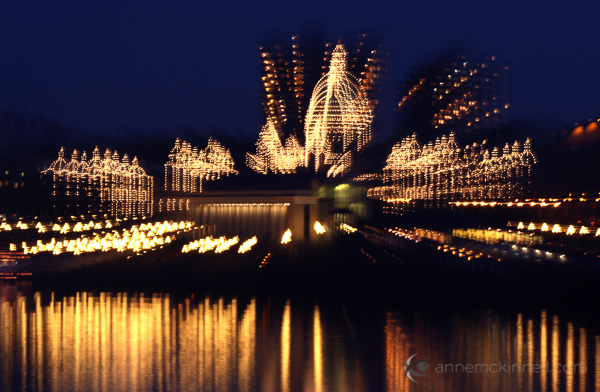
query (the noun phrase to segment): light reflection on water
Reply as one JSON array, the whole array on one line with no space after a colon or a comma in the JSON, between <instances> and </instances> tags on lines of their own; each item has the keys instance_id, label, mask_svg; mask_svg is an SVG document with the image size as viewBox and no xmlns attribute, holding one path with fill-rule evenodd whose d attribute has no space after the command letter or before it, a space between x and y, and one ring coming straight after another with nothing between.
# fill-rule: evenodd
<instances>
[{"instance_id":1,"label":"light reflection on water","mask_svg":"<svg viewBox=\"0 0 600 392\"><path fill-rule=\"evenodd\" d=\"M388 391L407 390L449 391L454 390L476 391L480 390L509 391L577 391L600 390L600 341L597 335L593 341L588 340L588 331L584 328L576 328L572 322L561 321L557 315L551 316L550 337L547 332L548 313L543 309L538 316L526 318L522 313L511 316L501 317L493 312L471 315L467 318L457 315L453 316L451 330L437 330L417 314L408 326L402 327L407 321L395 316L391 312L387 315L385 331L386 347L386 382ZM404 363L399 364L399 360L407 358L416 353L421 360L427 360L429 367L427 375L419 378L414 383L405 377ZM488 371L472 369L470 373L464 368L469 364L487 364ZM540 365L539 371L533 371L532 365ZM593 352L596 358L591 358L587 352Z\"/></svg>"},{"instance_id":2,"label":"light reflection on water","mask_svg":"<svg viewBox=\"0 0 600 392\"><path fill-rule=\"evenodd\" d=\"M491 310L478 312L460 310L438 313L414 311L400 313L384 309L366 312L326 305L290 300L269 300L225 298L189 298L179 301L169 294L79 293L69 296L21 292L13 286L2 286L0 292L0 390L63 391L307 391L367 391L384 389L388 391L481 391L579 391L600 389L600 338L585 328L543 310L533 314L500 314ZM513 371L439 373L438 364L500 364L515 364ZM546 364L551 370L558 364L585 364L587 372L544 372L518 371L526 364ZM413 354L429 363L428 373L413 382L406 377L405 362Z\"/></svg>"}]
</instances>

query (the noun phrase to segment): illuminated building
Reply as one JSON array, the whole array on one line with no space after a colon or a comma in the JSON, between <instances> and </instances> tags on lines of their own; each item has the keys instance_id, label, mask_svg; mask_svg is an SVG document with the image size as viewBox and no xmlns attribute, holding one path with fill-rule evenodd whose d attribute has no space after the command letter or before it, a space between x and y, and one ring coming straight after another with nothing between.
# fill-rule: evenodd
<instances>
[{"instance_id":1,"label":"illuminated building","mask_svg":"<svg viewBox=\"0 0 600 392\"><path fill-rule=\"evenodd\" d=\"M296 173L298 167L304 166L304 148L300 146L299 142L294 135L290 135L286 141L285 146L282 145L280 137L275 129L273 121L270 118L259 135L256 154L247 153L247 166L259 173L266 174L269 172L284 174Z\"/></svg>"},{"instance_id":2,"label":"illuminated building","mask_svg":"<svg viewBox=\"0 0 600 392\"><path fill-rule=\"evenodd\" d=\"M347 53L342 45L338 44L333 52L329 71L315 86L305 121L305 137L306 141L305 150L306 157L305 161L306 167L313 163L316 173L323 166L329 166L328 177L346 173L352 167L353 153L363 150L371 140L371 128L372 112L359 80L353 75L346 71L347 65Z\"/></svg>"},{"instance_id":3,"label":"illuminated building","mask_svg":"<svg viewBox=\"0 0 600 392\"><path fill-rule=\"evenodd\" d=\"M237 170L234 169L234 162L228 149L221 145L219 141L210 138L206 149L199 150L197 147L192 147L190 143L183 141L177 138L174 146L169 155L169 160L165 165L165 190L185 192L202 192L202 182L205 180L219 180L223 175L238 174Z\"/></svg>"},{"instance_id":4,"label":"illuminated building","mask_svg":"<svg viewBox=\"0 0 600 392\"><path fill-rule=\"evenodd\" d=\"M287 34L279 32L265 34L260 38L261 84L261 92L263 124L271 117L278 134L284 139L291 135L295 135L301 143L304 143L304 123L313 90L319 80L327 74L334 47L340 36L327 34L321 25L303 26L297 34ZM372 109L379 116L379 104L386 95L383 91L388 85L387 81L389 66L389 48L381 35L374 32L349 32L340 35L348 51L348 71L360 79L364 90Z\"/></svg>"},{"instance_id":5,"label":"illuminated building","mask_svg":"<svg viewBox=\"0 0 600 392\"><path fill-rule=\"evenodd\" d=\"M64 147L59 151L58 159L51 164L49 168L41 173L42 178L48 186L52 187L52 193L54 214L58 216L75 216L99 214L115 217L126 217L151 216L153 212L154 184L153 177L147 174L145 170L140 167L136 156L130 163L127 153L121 160L117 152L107 149L103 158L97 146L94 150L92 157L89 161L84 151L80 158L78 150L74 150L69 163L64 159L65 151Z\"/></svg>"},{"instance_id":6,"label":"illuminated building","mask_svg":"<svg viewBox=\"0 0 600 392\"><path fill-rule=\"evenodd\" d=\"M384 183L392 183L392 185L368 189L368 196L394 202L400 199L433 200L474 200L503 199L523 196L530 179L531 166L538 161L531 149L531 143L529 139L522 145L517 141L511 146L507 144L501 152L496 146L491 152L484 141L480 146L478 142L461 149L456 142L453 134L439 138L434 142L423 145L419 145L415 133L394 146L384 169Z\"/></svg>"},{"instance_id":7,"label":"illuminated building","mask_svg":"<svg viewBox=\"0 0 600 392\"><path fill-rule=\"evenodd\" d=\"M398 90L396 107L399 117L400 134L406 135L417 131L431 139L453 132L461 138L475 137L479 134L498 126L502 121L508 118L510 105L509 100L509 67L499 61L496 55L478 55L467 47L453 46L430 61L414 68Z\"/></svg>"}]
</instances>

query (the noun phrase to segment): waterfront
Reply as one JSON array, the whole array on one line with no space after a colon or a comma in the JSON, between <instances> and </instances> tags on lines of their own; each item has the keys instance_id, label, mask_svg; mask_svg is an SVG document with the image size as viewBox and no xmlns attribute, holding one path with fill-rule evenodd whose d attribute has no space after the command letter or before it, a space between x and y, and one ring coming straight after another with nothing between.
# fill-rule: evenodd
<instances>
[{"instance_id":1,"label":"waterfront","mask_svg":"<svg viewBox=\"0 0 600 392\"><path fill-rule=\"evenodd\" d=\"M377 302L368 297L363 301L309 297L240 296L174 292L71 291L67 288L38 291L29 283L13 284L3 283L0 296L0 323L4 332L0 342L0 384L3 391L168 391L173 390L188 391L332 391L462 390L529 391L591 391L600 389L600 341L597 319L579 314L565 314L520 303L493 307L458 302L453 306L425 305L409 297ZM470 364L548 364L549 368L565 364L585 365L585 372L505 371L438 373L435 364ZM430 365L427 375L410 380L405 373L404 364L413 354Z\"/></svg>"}]
</instances>

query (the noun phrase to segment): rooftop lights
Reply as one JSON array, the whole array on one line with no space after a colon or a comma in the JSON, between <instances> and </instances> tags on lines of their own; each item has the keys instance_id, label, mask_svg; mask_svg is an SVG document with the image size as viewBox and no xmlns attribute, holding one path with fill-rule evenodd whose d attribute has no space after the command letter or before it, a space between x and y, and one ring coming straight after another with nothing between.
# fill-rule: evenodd
<instances>
[{"instance_id":1,"label":"rooftop lights","mask_svg":"<svg viewBox=\"0 0 600 392\"><path fill-rule=\"evenodd\" d=\"M127 154L120 158L117 152L107 149L103 158L97 146L94 150L92 158L88 160L85 151L80 157L78 149L73 150L70 163L65 161L65 148L61 147L57 160L53 162L47 170L41 172L42 177L50 176L52 182L55 212L62 215L66 212L60 209L71 205L76 207L79 212L91 214L102 210L114 216L134 217L152 214L153 206L153 190L154 182L153 177L147 174L145 170L140 167L136 156L131 162Z\"/></svg>"},{"instance_id":2,"label":"rooftop lights","mask_svg":"<svg viewBox=\"0 0 600 392\"><path fill-rule=\"evenodd\" d=\"M281 243L284 244L291 242L292 238L292 233L290 229L287 229L284 233L282 237Z\"/></svg>"},{"instance_id":3,"label":"rooftop lights","mask_svg":"<svg viewBox=\"0 0 600 392\"><path fill-rule=\"evenodd\" d=\"M192 147L190 143L183 141L177 138L174 146L169 155L169 160L165 165L165 190L189 192L202 192L202 182L205 180L217 180L224 176L228 176L231 174L238 174L238 171L234 169L234 163L229 150L221 145L219 141L210 138L206 149L199 150L197 147Z\"/></svg>"},{"instance_id":4,"label":"rooftop lights","mask_svg":"<svg viewBox=\"0 0 600 392\"><path fill-rule=\"evenodd\" d=\"M285 146L282 145L280 138L275 128L273 120L270 117L258 137L256 154L247 153L247 166L258 173L265 174L272 172L276 174L289 174L296 173L298 167L304 166L304 148L301 147L296 137L292 134L286 141Z\"/></svg>"},{"instance_id":5,"label":"rooftop lights","mask_svg":"<svg viewBox=\"0 0 600 392\"><path fill-rule=\"evenodd\" d=\"M305 165L309 166L309 162L314 162L315 173L324 165L330 165L327 175L331 177L348 172L352 164L352 153L360 151L371 142L371 128L372 115L368 100L361 84L353 75L346 71L347 65L347 54L342 44L338 44L332 54L329 72L319 80L313 91L305 121Z\"/></svg>"},{"instance_id":6,"label":"rooftop lights","mask_svg":"<svg viewBox=\"0 0 600 392\"><path fill-rule=\"evenodd\" d=\"M324 234L326 231L325 227L319 222L317 221L315 221L314 228L315 232L320 235L320 234Z\"/></svg>"},{"instance_id":7,"label":"rooftop lights","mask_svg":"<svg viewBox=\"0 0 600 392\"><path fill-rule=\"evenodd\" d=\"M502 199L517 197L529 180L531 166L538 161L531 149L531 143L529 139L522 145L517 141L511 146L507 144L501 152L496 146L491 152L485 146L485 141L480 145L476 143L461 149L456 142L453 133L423 145L419 144L415 133L395 145L387 159L387 163L383 171L383 181L392 184L387 186L372 188L367 191L369 197L387 200L404 199L431 200L448 199L463 200ZM457 205L468 205L469 201L457 201ZM480 204L484 206L496 206L490 203ZM524 206L523 202L516 202L517 206Z\"/></svg>"}]
</instances>

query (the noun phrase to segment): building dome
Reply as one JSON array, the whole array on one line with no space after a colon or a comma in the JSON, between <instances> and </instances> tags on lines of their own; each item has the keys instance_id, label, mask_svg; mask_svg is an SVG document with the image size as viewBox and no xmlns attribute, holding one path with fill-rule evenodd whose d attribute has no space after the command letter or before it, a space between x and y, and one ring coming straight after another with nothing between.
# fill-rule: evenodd
<instances>
[{"instance_id":1,"label":"building dome","mask_svg":"<svg viewBox=\"0 0 600 392\"><path fill-rule=\"evenodd\" d=\"M355 76L346 71L347 65L347 54L343 45L338 44L333 52L328 73L319 80L314 89L305 121L306 155L305 159L307 167L314 158L316 172L322 165L340 166L334 172L343 174L351 163L352 152L357 152L363 149L371 140L371 131L370 126L372 118L371 109L363 89Z\"/></svg>"}]
</instances>

